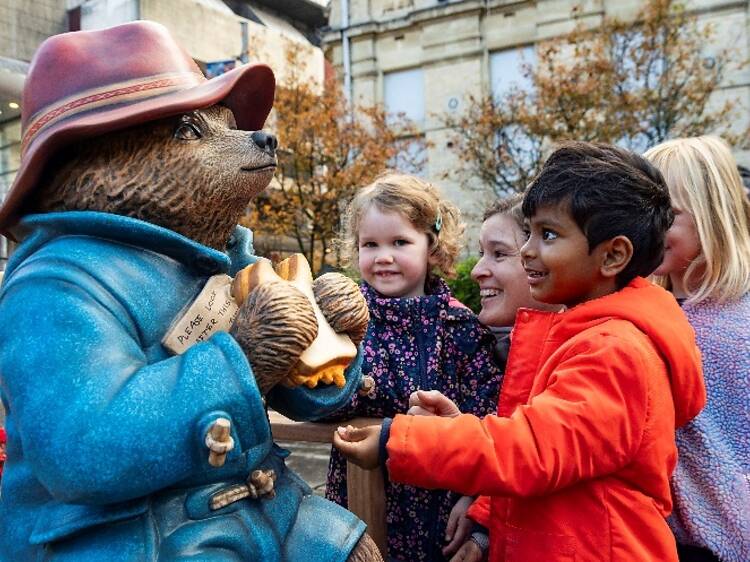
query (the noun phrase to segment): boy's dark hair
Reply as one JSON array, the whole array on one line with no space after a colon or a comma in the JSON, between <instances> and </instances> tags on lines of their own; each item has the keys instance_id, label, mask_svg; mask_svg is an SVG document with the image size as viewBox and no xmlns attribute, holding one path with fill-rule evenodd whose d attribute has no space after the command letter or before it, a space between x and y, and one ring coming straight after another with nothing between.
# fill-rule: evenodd
<instances>
[{"instance_id":1,"label":"boy's dark hair","mask_svg":"<svg viewBox=\"0 0 750 562\"><path fill-rule=\"evenodd\" d=\"M552 153L525 193L522 209L525 217L535 215L537 208L566 203L573 218L586 236L590 251L600 243L620 235L628 237L633 246L633 255L630 262L616 278L617 287L622 288L637 276L648 276L663 260L665 234L674 220L668 188L659 170L637 154L608 144L580 142L567 142Z\"/></svg>"}]
</instances>

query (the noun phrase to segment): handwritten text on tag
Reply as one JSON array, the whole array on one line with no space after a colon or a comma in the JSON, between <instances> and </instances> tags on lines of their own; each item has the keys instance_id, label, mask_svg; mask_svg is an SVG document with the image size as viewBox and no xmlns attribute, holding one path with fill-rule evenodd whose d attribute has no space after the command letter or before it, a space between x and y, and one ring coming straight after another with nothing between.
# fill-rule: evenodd
<instances>
[{"instance_id":1,"label":"handwritten text on tag","mask_svg":"<svg viewBox=\"0 0 750 562\"><path fill-rule=\"evenodd\" d=\"M176 354L181 354L193 345L206 340L218 331L228 332L232 325L238 311L238 306L230 292L232 278L227 275L222 274L210 277L202 290L196 299L178 321L171 328L162 341L163 345Z\"/></svg>"}]
</instances>

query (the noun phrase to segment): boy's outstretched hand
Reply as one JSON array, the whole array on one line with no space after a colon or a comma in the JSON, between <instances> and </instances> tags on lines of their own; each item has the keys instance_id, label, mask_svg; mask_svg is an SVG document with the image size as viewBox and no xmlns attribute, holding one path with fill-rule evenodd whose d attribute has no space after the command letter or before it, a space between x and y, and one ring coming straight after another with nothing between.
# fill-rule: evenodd
<instances>
[{"instance_id":1,"label":"boy's outstretched hand","mask_svg":"<svg viewBox=\"0 0 750 562\"><path fill-rule=\"evenodd\" d=\"M382 425L375 425L358 428L349 425L345 427L338 427L333 437L333 444L348 460L365 469L373 469L378 467L379 463L379 449L381 429Z\"/></svg>"},{"instance_id":2,"label":"boy's outstretched hand","mask_svg":"<svg viewBox=\"0 0 750 562\"><path fill-rule=\"evenodd\" d=\"M407 413L410 415L421 415L447 417L456 417L461 413L456 404L450 399L437 390L419 390L410 394L409 403L409 409Z\"/></svg>"}]
</instances>

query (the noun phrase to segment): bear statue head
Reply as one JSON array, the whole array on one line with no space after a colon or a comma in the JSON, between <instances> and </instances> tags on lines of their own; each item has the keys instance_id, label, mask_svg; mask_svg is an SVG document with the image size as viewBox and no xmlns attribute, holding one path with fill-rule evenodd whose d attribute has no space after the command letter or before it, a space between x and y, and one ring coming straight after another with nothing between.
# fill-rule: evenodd
<instances>
[{"instance_id":1,"label":"bear statue head","mask_svg":"<svg viewBox=\"0 0 750 562\"><path fill-rule=\"evenodd\" d=\"M0 212L0 229L12 235L12 226L27 213L72 210L102 211L138 218L175 231L208 246L221 250L250 200L267 186L276 167L276 139L260 130L273 104L274 77L267 65L246 65L207 81L195 63L160 23L138 21L102 30L59 34L44 42L33 59L24 89L22 124L23 133L21 166Z\"/></svg>"}]
</instances>

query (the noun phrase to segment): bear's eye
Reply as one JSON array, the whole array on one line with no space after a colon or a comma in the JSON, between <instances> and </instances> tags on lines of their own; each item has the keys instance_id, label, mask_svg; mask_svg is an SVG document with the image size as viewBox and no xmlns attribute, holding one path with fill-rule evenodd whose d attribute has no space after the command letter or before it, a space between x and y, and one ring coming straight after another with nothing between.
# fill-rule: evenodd
<instances>
[{"instance_id":1,"label":"bear's eye","mask_svg":"<svg viewBox=\"0 0 750 562\"><path fill-rule=\"evenodd\" d=\"M202 136L201 132L197 125L193 123L189 122L182 122L176 127L174 135L176 139L183 140L199 140Z\"/></svg>"}]
</instances>

